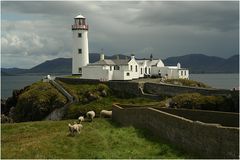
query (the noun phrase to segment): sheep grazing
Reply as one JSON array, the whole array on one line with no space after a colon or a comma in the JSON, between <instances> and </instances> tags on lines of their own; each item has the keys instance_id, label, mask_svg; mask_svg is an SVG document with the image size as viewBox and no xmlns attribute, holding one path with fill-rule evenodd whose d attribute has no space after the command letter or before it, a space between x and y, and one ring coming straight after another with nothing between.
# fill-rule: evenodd
<instances>
[{"instance_id":1,"label":"sheep grazing","mask_svg":"<svg viewBox=\"0 0 240 160\"><path fill-rule=\"evenodd\" d=\"M82 127L84 127L80 124L72 124L74 125L68 124L69 130L71 135L72 134L76 133L76 132L80 134L81 130Z\"/></svg>"},{"instance_id":2,"label":"sheep grazing","mask_svg":"<svg viewBox=\"0 0 240 160\"><path fill-rule=\"evenodd\" d=\"M95 112L93 111L88 111L86 114L87 118L90 119L91 122L95 116Z\"/></svg>"},{"instance_id":3,"label":"sheep grazing","mask_svg":"<svg viewBox=\"0 0 240 160\"><path fill-rule=\"evenodd\" d=\"M103 109L100 113L100 117L103 118L111 118L112 116L112 111L104 110Z\"/></svg>"},{"instance_id":4,"label":"sheep grazing","mask_svg":"<svg viewBox=\"0 0 240 160\"><path fill-rule=\"evenodd\" d=\"M80 123L84 121L84 117L82 116L81 116L78 118L79 122Z\"/></svg>"}]
</instances>

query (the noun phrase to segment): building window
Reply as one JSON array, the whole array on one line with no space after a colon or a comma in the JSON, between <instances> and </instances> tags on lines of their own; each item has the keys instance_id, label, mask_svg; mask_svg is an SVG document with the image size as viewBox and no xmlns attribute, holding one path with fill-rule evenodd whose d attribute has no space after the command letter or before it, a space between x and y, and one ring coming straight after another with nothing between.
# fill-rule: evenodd
<instances>
[{"instance_id":1,"label":"building window","mask_svg":"<svg viewBox=\"0 0 240 160\"><path fill-rule=\"evenodd\" d=\"M82 73L82 68L80 68L78 69L79 73Z\"/></svg>"},{"instance_id":2,"label":"building window","mask_svg":"<svg viewBox=\"0 0 240 160\"><path fill-rule=\"evenodd\" d=\"M141 74L144 74L142 73L143 69L144 68L141 68Z\"/></svg>"},{"instance_id":3,"label":"building window","mask_svg":"<svg viewBox=\"0 0 240 160\"><path fill-rule=\"evenodd\" d=\"M135 67L135 72L137 72L137 64Z\"/></svg>"},{"instance_id":4,"label":"building window","mask_svg":"<svg viewBox=\"0 0 240 160\"><path fill-rule=\"evenodd\" d=\"M112 66L110 66L110 71L112 71Z\"/></svg>"},{"instance_id":5,"label":"building window","mask_svg":"<svg viewBox=\"0 0 240 160\"><path fill-rule=\"evenodd\" d=\"M181 76L183 76L183 71L181 71Z\"/></svg>"},{"instance_id":6,"label":"building window","mask_svg":"<svg viewBox=\"0 0 240 160\"><path fill-rule=\"evenodd\" d=\"M130 67L131 72L133 69L132 64Z\"/></svg>"},{"instance_id":7,"label":"building window","mask_svg":"<svg viewBox=\"0 0 240 160\"><path fill-rule=\"evenodd\" d=\"M82 36L82 34L80 33L78 33L78 37L81 38Z\"/></svg>"},{"instance_id":8,"label":"building window","mask_svg":"<svg viewBox=\"0 0 240 160\"><path fill-rule=\"evenodd\" d=\"M145 74L147 74L147 67L145 67Z\"/></svg>"},{"instance_id":9,"label":"building window","mask_svg":"<svg viewBox=\"0 0 240 160\"><path fill-rule=\"evenodd\" d=\"M128 72L127 71L126 76L130 76L130 73Z\"/></svg>"},{"instance_id":10,"label":"building window","mask_svg":"<svg viewBox=\"0 0 240 160\"><path fill-rule=\"evenodd\" d=\"M150 73L150 67L149 69L149 75Z\"/></svg>"},{"instance_id":11,"label":"building window","mask_svg":"<svg viewBox=\"0 0 240 160\"><path fill-rule=\"evenodd\" d=\"M185 73L185 77L187 75L186 70L184 71Z\"/></svg>"},{"instance_id":12,"label":"building window","mask_svg":"<svg viewBox=\"0 0 240 160\"><path fill-rule=\"evenodd\" d=\"M121 68L118 66L114 66L114 70L119 70Z\"/></svg>"},{"instance_id":13,"label":"building window","mask_svg":"<svg viewBox=\"0 0 240 160\"><path fill-rule=\"evenodd\" d=\"M82 54L82 49L78 49L78 53L81 54Z\"/></svg>"}]
</instances>

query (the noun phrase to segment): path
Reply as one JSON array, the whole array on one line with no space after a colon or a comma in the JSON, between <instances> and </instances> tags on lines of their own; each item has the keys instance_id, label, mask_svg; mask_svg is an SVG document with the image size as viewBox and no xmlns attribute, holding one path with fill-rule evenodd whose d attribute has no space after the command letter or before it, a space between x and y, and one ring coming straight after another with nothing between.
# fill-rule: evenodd
<instances>
[{"instance_id":1,"label":"path","mask_svg":"<svg viewBox=\"0 0 240 160\"><path fill-rule=\"evenodd\" d=\"M63 117L66 110L68 106L72 104L74 101L74 97L70 94L58 83L53 79L50 79L49 82L50 83L58 90L68 99L68 103L63 106L63 107L55 109L55 110L48 115L45 119L46 120L61 120Z\"/></svg>"},{"instance_id":2,"label":"path","mask_svg":"<svg viewBox=\"0 0 240 160\"><path fill-rule=\"evenodd\" d=\"M139 83L139 87L142 97L154 99L158 99L157 100L160 98L158 95L145 93L143 89L144 87L144 83L146 82L137 82Z\"/></svg>"}]
</instances>

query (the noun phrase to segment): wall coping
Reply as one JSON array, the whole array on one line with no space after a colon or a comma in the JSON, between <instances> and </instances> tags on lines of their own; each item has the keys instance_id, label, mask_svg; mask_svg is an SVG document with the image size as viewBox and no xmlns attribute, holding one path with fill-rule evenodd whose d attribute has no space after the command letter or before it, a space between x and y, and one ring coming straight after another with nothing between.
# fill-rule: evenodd
<instances>
[{"instance_id":1,"label":"wall coping","mask_svg":"<svg viewBox=\"0 0 240 160\"><path fill-rule=\"evenodd\" d=\"M208 127L212 127L224 129L237 130L239 131L240 130L239 127L232 127L222 126L221 124L213 123L207 123L198 121L194 121L186 118L175 115L162 111L149 107L140 107L126 108L122 108L120 104L113 104L113 108L114 107L120 110L140 110L145 109L150 110L154 112L160 113L171 117L179 120L186 121L184 122L195 124L204 126ZM113 116L114 114L114 109L113 111Z\"/></svg>"},{"instance_id":2,"label":"wall coping","mask_svg":"<svg viewBox=\"0 0 240 160\"><path fill-rule=\"evenodd\" d=\"M211 88L207 88L199 87L185 86L176 85L172 84L164 83L160 82L162 83L147 82L144 83L147 84L152 84L166 86L174 87L185 88L197 89L202 90L217 91L231 91L230 89L228 90L229 89L225 89Z\"/></svg>"}]
</instances>

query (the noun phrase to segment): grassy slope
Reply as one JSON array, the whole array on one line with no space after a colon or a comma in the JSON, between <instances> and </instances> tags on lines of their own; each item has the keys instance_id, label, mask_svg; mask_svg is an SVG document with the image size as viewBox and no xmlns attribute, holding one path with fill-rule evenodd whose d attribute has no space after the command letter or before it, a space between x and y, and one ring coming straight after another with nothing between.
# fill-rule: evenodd
<instances>
[{"instance_id":1,"label":"grassy slope","mask_svg":"<svg viewBox=\"0 0 240 160\"><path fill-rule=\"evenodd\" d=\"M116 97L110 90L106 85L105 87L109 94L107 97L102 97L99 99L85 104L80 102L75 104L72 104L68 109L65 118L69 119L74 118L76 118L90 110L94 110L98 116L99 113L102 109L111 110L113 102L114 103L128 104L143 105L141 106L149 105L153 105L153 104L157 106L159 103L159 101L151 99L139 97L131 98L126 98L128 97L122 98ZM100 87L96 84L69 84L59 81L58 81L60 84L64 86L64 88L77 98L77 99L81 101L85 92L87 91L91 91L92 93L96 92L97 88L99 88Z\"/></svg>"},{"instance_id":2,"label":"grassy slope","mask_svg":"<svg viewBox=\"0 0 240 160\"><path fill-rule=\"evenodd\" d=\"M189 158L190 156L184 153L178 151L174 148L166 144L161 142L157 139L152 137L145 132L135 129L132 127L120 127L109 120L101 119L95 119L93 123L85 122L83 124L83 129L80 135L76 135L75 137L67 136L68 132L67 124L73 122L73 120L61 121L52 121L32 122L12 124L3 124L2 129L1 152L2 158L89 158L162 158Z\"/></svg>"}]
</instances>

